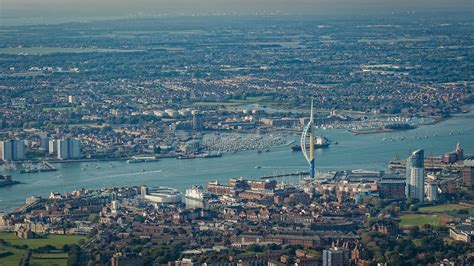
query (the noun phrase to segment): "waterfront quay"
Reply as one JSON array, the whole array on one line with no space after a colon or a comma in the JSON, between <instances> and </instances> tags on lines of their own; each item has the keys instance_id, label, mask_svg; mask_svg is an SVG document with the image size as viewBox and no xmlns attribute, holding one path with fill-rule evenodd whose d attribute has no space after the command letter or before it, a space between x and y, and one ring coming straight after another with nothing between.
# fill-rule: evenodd
<instances>
[{"instance_id":1,"label":"waterfront quay","mask_svg":"<svg viewBox=\"0 0 474 266\"><path fill-rule=\"evenodd\" d=\"M438 239L447 238L468 250L471 243L462 236L473 226L468 214L474 213L473 198L464 193L472 190L473 175L468 179L465 171L445 170L441 172L428 170L428 184L437 184L436 195L428 194L424 202L414 202L405 196L406 173L363 170L354 170L319 172L314 180L307 177L291 182L275 179L261 179L229 178L226 182L210 181L201 188L188 189L185 194L173 188L161 186L128 186L97 189L79 189L65 193L51 192L47 197L35 196L26 198L24 203L13 211L0 214L0 239L4 240L0 249L5 248L17 252L27 249L32 255L22 257L26 261L40 257L46 257L62 252L68 263L106 265L118 260L135 265L146 265L152 263L164 263L201 265L207 262L207 256L212 256L213 261L223 261L231 265L239 263L284 263L290 260L301 263L320 264L323 258L320 253L341 251L351 255L344 258L347 263L368 263L373 260L368 255L367 234L378 234L389 239L411 239L417 225L410 224L410 217L416 216L434 219L439 215L429 214L429 210L447 210L442 219L436 220L439 226L447 230L425 229L417 234L416 239L431 236ZM71 242L67 248L59 246L27 246L37 239L48 239L56 236L77 237L82 242ZM439 256L448 261L470 264L471 260L465 253L455 258L440 250ZM174 250L165 256L152 255L160 250ZM26 247L11 245L16 241L26 242ZM469 167L474 173L474 164L466 163L465 167ZM420 253L425 248L423 243L418 249ZM79 262L75 252L82 254ZM453 199L453 192L460 196ZM453 248L447 244L447 250ZM422 212L415 212L418 207Z\"/></svg>"}]
</instances>

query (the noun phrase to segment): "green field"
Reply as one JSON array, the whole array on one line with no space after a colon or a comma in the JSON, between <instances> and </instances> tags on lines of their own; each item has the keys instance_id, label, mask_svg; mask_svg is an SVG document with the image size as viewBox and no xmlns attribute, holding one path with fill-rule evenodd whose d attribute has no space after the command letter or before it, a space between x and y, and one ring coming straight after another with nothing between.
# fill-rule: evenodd
<instances>
[{"instance_id":1,"label":"green field","mask_svg":"<svg viewBox=\"0 0 474 266\"><path fill-rule=\"evenodd\" d=\"M86 237L78 236L56 235L49 235L46 237L31 239L21 239L16 237L14 233L0 232L0 238L14 245L28 245L29 248L32 249L38 248L47 245L51 245L59 249L66 244L76 244L82 239L86 240Z\"/></svg>"},{"instance_id":2,"label":"green field","mask_svg":"<svg viewBox=\"0 0 474 266\"><path fill-rule=\"evenodd\" d=\"M471 215L474 215L474 208L471 208L457 204L442 204L444 205L440 205L425 207L420 208L419 211L423 213L444 213L451 212L463 209L467 209Z\"/></svg>"},{"instance_id":3,"label":"green field","mask_svg":"<svg viewBox=\"0 0 474 266\"><path fill-rule=\"evenodd\" d=\"M237 99L232 99L227 102L229 102L233 103L248 104L257 103L262 102L270 98L267 96L248 96L250 97L246 97L246 99L236 100Z\"/></svg>"},{"instance_id":4,"label":"green field","mask_svg":"<svg viewBox=\"0 0 474 266\"><path fill-rule=\"evenodd\" d=\"M18 265L25 253L25 251L19 250L13 248L7 247L0 247L0 266Z\"/></svg>"},{"instance_id":5,"label":"green field","mask_svg":"<svg viewBox=\"0 0 474 266\"><path fill-rule=\"evenodd\" d=\"M29 265L32 266L47 266L51 265L66 266L67 264L68 254L64 253L59 253L57 254L33 254L31 258L30 257L30 261Z\"/></svg>"},{"instance_id":6,"label":"green field","mask_svg":"<svg viewBox=\"0 0 474 266\"><path fill-rule=\"evenodd\" d=\"M192 104L195 106L235 106L239 105L239 103L225 102L196 102Z\"/></svg>"},{"instance_id":7,"label":"green field","mask_svg":"<svg viewBox=\"0 0 474 266\"><path fill-rule=\"evenodd\" d=\"M226 101L216 102L196 102L192 105L197 106L237 106L245 104L253 104L263 102L270 98L267 96L248 96L250 97L246 97L246 99L231 99Z\"/></svg>"},{"instance_id":8,"label":"green field","mask_svg":"<svg viewBox=\"0 0 474 266\"><path fill-rule=\"evenodd\" d=\"M47 108L42 108L42 111L70 111L76 111L76 108L74 107L49 107Z\"/></svg>"},{"instance_id":9,"label":"green field","mask_svg":"<svg viewBox=\"0 0 474 266\"><path fill-rule=\"evenodd\" d=\"M448 220L451 218L449 216L443 215L431 215L409 214L405 214L400 217L400 226L405 227L417 226L421 227L426 224L428 224L434 226L438 226L445 223L444 221Z\"/></svg>"}]
</instances>

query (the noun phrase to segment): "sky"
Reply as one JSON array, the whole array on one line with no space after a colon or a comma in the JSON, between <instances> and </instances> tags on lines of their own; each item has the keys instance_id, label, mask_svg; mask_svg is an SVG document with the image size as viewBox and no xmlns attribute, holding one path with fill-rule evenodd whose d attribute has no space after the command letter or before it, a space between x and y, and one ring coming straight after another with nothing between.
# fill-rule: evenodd
<instances>
[{"instance_id":1,"label":"sky","mask_svg":"<svg viewBox=\"0 0 474 266\"><path fill-rule=\"evenodd\" d=\"M49 17L72 16L80 17L115 16L176 14L184 15L225 13L230 14L280 13L285 14L311 14L363 12L426 10L446 10L451 9L474 10L473 0L0 0L0 15L2 19L21 17Z\"/></svg>"}]
</instances>

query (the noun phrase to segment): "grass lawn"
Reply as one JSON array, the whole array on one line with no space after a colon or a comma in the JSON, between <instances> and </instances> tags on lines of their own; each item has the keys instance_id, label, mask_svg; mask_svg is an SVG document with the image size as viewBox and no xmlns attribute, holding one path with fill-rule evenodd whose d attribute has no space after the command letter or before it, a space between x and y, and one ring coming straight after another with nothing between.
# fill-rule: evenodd
<instances>
[{"instance_id":1,"label":"grass lawn","mask_svg":"<svg viewBox=\"0 0 474 266\"><path fill-rule=\"evenodd\" d=\"M450 219L450 217L445 215L430 215L410 214L406 214L401 216L400 226L405 227L413 226L417 226L421 227L425 224L429 224L433 226L438 226L445 223L446 221Z\"/></svg>"},{"instance_id":2,"label":"grass lawn","mask_svg":"<svg viewBox=\"0 0 474 266\"><path fill-rule=\"evenodd\" d=\"M55 235L49 235L45 237L32 239L21 239L16 237L14 233L0 232L0 238L14 245L22 245L26 244L31 249L33 249L47 245L51 245L57 248L62 248L63 245L68 244L76 244L82 239L87 240L87 238L82 236Z\"/></svg>"},{"instance_id":3,"label":"grass lawn","mask_svg":"<svg viewBox=\"0 0 474 266\"><path fill-rule=\"evenodd\" d=\"M47 108L42 108L42 111L70 111L76 111L76 108L74 107L49 107Z\"/></svg>"},{"instance_id":4,"label":"grass lawn","mask_svg":"<svg viewBox=\"0 0 474 266\"><path fill-rule=\"evenodd\" d=\"M32 266L47 266L51 265L66 266L67 262L68 254L64 253L59 253L57 254L33 254L31 258L30 257L30 261L29 265Z\"/></svg>"},{"instance_id":5,"label":"grass lawn","mask_svg":"<svg viewBox=\"0 0 474 266\"><path fill-rule=\"evenodd\" d=\"M196 102L192 104L195 106L235 106L239 105L239 103L227 102Z\"/></svg>"},{"instance_id":6,"label":"grass lawn","mask_svg":"<svg viewBox=\"0 0 474 266\"><path fill-rule=\"evenodd\" d=\"M468 209L469 213L472 215L474 215L474 208L471 208L457 204L442 204L444 205L440 205L425 207L420 208L419 211L423 213L443 213L455 211L463 209Z\"/></svg>"},{"instance_id":7,"label":"grass lawn","mask_svg":"<svg viewBox=\"0 0 474 266\"><path fill-rule=\"evenodd\" d=\"M245 98L247 99L235 100L236 99L231 99L227 102L236 103L242 103L240 104L247 103L245 104L257 103L262 102L268 99L270 97L268 96L258 96L252 97L254 96L249 96Z\"/></svg>"},{"instance_id":8,"label":"grass lawn","mask_svg":"<svg viewBox=\"0 0 474 266\"><path fill-rule=\"evenodd\" d=\"M18 265L25 253L25 251L19 250L13 248L7 247L0 247L0 266Z\"/></svg>"}]
</instances>

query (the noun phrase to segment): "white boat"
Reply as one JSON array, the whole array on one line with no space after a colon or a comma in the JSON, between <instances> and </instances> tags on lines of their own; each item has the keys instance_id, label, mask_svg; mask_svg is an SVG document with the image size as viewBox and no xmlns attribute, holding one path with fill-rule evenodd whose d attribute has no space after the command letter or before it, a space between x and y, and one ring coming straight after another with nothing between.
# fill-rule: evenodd
<instances>
[{"instance_id":1,"label":"white boat","mask_svg":"<svg viewBox=\"0 0 474 266\"><path fill-rule=\"evenodd\" d=\"M127 163L134 163L151 162L155 162L159 160L156 157L152 156L133 156L131 159L127 160Z\"/></svg>"},{"instance_id":2,"label":"white boat","mask_svg":"<svg viewBox=\"0 0 474 266\"><path fill-rule=\"evenodd\" d=\"M202 186L195 186L191 188L186 190L185 197L191 199L200 201L204 201L210 198L212 198L211 197L210 193L206 192Z\"/></svg>"}]
</instances>

